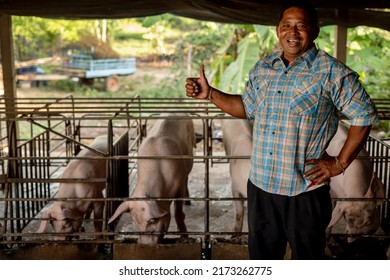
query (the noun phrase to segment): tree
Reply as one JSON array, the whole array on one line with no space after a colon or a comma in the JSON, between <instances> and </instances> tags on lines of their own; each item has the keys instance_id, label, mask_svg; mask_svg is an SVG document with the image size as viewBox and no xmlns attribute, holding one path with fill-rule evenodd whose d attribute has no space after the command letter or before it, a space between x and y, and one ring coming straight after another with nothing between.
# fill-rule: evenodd
<instances>
[{"instance_id":1,"label":"tree","mask_svg":"<svg viewBox=\"0 0 390 280\"><path fill-rule=\"evenodd\" d=\"M115 20L68 20L48 19L36 17L14 16L12 17L15 53L16 59L20 61L44 57L51 55L56 51L67 44L79 41L81 37L86 33L93 34L104 42L108 41L110 37L110 32L115 26Z\"/></svg>"}]
</instances>

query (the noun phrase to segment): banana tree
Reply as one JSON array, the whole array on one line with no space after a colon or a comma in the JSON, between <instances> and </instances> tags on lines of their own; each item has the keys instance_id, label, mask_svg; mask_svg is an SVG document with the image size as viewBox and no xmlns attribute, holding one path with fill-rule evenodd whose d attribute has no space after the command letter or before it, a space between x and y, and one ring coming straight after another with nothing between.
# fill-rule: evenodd
<instances>
[{"instance_id":1,"label":"banana tree","mask_svg":"<svg viewBox=\"0 0 390 280\"><path fill-rule=\"evenodd\" d=\"M242 92L249 71L260 57L270 53L277 43L276 35L273 27L257 25L253 25L245 27L249 32L238 42L237 49L237 56L234 58L231 54L229 55L228 49L234 47L232 43L227 46L221 47L219 53L211 63L213 69L217 69L216 71L220 75L215 74L216 79L214 81L215 86L226 92L237 94Z\"/></svg>"}]
</instances>

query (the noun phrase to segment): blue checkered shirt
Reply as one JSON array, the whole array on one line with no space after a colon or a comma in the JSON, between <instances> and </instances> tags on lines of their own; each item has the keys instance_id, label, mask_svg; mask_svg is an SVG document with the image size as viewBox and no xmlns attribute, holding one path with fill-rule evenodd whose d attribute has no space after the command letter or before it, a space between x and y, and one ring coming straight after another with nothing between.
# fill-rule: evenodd
<instances>
[{"instance_id":1,"label":"blue checkered shirt","mask_svg":"<svg viewBox=\"0 0 390 280\"><path fill-rule=\"evenodd\" d=\"M360 126L367 126L376 123L378 119L374 104L359 81L357 73L326 53L319 50L314 46L301 56L296 58L292 64L286 67L281 59L281 52L270 55L257 62L250 71L242 97L248 119L254 120L251 168L249 178L253 184L268 192L282 195L293 196L306 191L311 181L303 177L304 172L310 167L305 165L305 160L320 158L326 149L331 139L336 132L339 120L338 111L351 120L351 125Z\"/></svg>"}]
</instances>

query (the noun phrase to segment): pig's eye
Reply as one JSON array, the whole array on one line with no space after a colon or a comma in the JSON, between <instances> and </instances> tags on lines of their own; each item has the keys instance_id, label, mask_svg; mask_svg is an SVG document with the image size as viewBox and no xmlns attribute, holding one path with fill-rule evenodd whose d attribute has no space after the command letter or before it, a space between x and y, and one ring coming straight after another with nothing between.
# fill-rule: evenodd
<instances>
[{"instance_id":1,"label":"pig's eye","mask_svg":"<svg viewBox=\"0 0 390 280\"><path fill-rule=\"evenodd\" d=\"M67 220L65 220L62 225L63 230L64 229L67 228L71 226L70 222Z\"/></svg>"},{"instance_id":2,"label":"pig's eye","mask_svg":"<svg viewBox=\"0 0 390 280\"><path fill-rule=\"evenodd\" d=\"M359 218L354 215L348 215L350 216L346 216L346 221L350 224L354 224L358 221L356 220Z\"/></svg>"}]
</instances>

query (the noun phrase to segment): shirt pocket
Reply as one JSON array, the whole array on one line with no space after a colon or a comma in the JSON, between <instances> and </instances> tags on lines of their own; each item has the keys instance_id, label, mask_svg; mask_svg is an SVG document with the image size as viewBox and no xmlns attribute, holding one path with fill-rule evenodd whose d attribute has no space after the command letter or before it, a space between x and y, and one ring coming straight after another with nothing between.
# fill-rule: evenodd
<instances>
[{"instance_id":1,"label":"shirt pocket","mask_svg":"<svg viewBox=\"0 0 390 280\"><path fill-rule=\"evenodd\" d=\"M309 80L297 79L294 83L292 96L291 97L290 110L297 115L304 116L317 115L321 96L321 87L318 81L317 82Z\"/></svg>"},{"instance_id":2,"label":"shirt pocket","mask_svg":"<svg viewBox=\"0 0 390 280\"><path fill-rule=\"evenodd\" d=\"M256 80L253 87L254 95L255 97L256 95L256 107L258 112L263 112L266 104L267 89L268 89L269 84L268 80Z\"/></svg>"}]
</instances>

